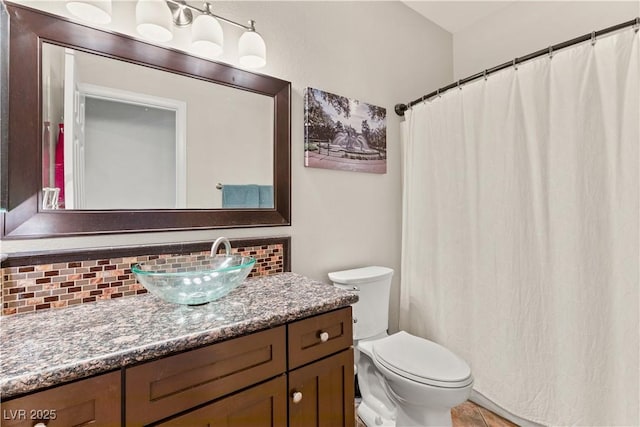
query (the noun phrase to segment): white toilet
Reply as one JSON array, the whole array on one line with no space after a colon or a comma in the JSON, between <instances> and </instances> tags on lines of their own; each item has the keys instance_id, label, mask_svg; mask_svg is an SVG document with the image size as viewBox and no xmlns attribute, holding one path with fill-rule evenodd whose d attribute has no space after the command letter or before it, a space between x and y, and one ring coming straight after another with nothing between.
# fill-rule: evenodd
<instances>
[{"instance_id":1,"label":"white toilet","mask_svg":"<svg viewBox=\"0 0 640 427\"><path fill-rule=\"evenodd\" d=\"M470 369L466 362L445 348L428 340L411 335L403 331L391 335L387 335L389 294L393 270L388 268L375 266L329 273L329 278L337 287L358 292L359 302L353 305L354 336L356 371L362 399L357 412L368 427L383 426L405 427L410 426L451 426L451 408L467 400L472 389L473 379Z\"/></svg>"}]
</instances>

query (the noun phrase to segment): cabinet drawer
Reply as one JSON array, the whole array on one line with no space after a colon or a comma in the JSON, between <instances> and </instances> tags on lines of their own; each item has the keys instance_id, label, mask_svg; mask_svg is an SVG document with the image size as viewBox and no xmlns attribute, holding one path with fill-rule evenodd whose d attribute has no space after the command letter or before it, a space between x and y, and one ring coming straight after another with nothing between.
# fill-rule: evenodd
<instances>
[{"instance_id":1,"label":"cabinet drawer","mask_svg":"<svg viewBox=\"0 0 640 427\"><path fill-rule=\"evenodd\" d=\"M283 375L274 379L241 392L219 400L203 407L158 425L164 427L206 427L215 426L238 427L281 427L287 425L287 391L286 376Z\"/></svg>"},{"instance_id":2,"label":"cabinet drawer","mask_svg":"<svg viewBox=\"0 0 640 427\"><path fill-rule=\"evenodd\" d=\"M260 332L201 348L127 369L125 374L126 406L126 426L138 426L162 419L233 392L237 390L283 373L286 368L285 353L285 326Z\"/></svg>"},{"instance_id":3,"label":"cabinet drawer","mask_svg":"<svg viewBox=\"0 0 640 427\"><path fill-rule=\"evenodd\" d=\"M353 343L351 306L342 309L305 319L290 323L288 327L288 348L289 370L350 347Z\"/></svg>"},{"instance_id":4,"label":"cabinet drawer","mask_svg":"<svg viewBox=\"0 0 640 427\"><path fill-rule=\"evenodd\" d=\"M103 426L108 427L119 426L121 422L121 375L119 371L60 386L47 390L4 402L0 404L2 416L2 427L30 427L40 422L50 427L58 426L62 427L91 425L97 427Z\"/></svg>"}]
</instances>

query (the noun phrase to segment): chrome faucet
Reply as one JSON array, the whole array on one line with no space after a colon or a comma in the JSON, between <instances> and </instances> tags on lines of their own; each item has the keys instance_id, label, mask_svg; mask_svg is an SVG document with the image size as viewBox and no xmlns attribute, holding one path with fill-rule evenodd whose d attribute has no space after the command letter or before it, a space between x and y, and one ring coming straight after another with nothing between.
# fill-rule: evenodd
<instances>
[{"instance_id":1,"label":"chrome faucet","mask_svg":"<svg viewBox=\"0 0 640 427\"><path fill-rule=\"evenodd\" d=\"M216 255L218 251L219 245L224 244L226 254L228 257L231 253L231 246L229 240L225 237L220 237L212 244L210 256L212 257Z\"/></svg>"}]
</instances>

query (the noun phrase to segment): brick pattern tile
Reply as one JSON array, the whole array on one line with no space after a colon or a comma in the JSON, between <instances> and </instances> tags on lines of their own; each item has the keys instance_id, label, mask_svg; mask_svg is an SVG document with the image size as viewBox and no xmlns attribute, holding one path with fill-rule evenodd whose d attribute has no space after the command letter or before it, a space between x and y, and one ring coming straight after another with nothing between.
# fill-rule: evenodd
<instances>
[{"instance_id":1,"label":"brick pattern tile","mask_svg":"<svg viewBox=\"0 0 640 427\"><path fill-rule=\"evenodd\" d=\"M0 268L2 316L6 316L43 310L55 309L102 300L133 296L147 293L146 289L136 281L135 275L131 272L131 266L137 263L159 258L170 259L180 267L203 261L209 255L209 251L186 254L168 254L80 261L62 263ZM256 264L248 277L256 277L284 272L283 243L269 245L233 248L231 252L256 257Z\"/></svg>"}]
</instances>

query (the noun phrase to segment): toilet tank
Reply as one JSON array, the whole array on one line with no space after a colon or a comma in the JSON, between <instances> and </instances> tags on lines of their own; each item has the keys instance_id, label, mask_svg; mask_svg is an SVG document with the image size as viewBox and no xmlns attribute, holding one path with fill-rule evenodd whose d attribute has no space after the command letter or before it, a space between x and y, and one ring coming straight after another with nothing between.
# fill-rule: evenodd
<instances>
[{"instance_id":1,"label":"toilet tank","mask_svg":"<svg viewBox=\"0 0 640 427\"><path fill-rule=\"evenodd\" d=\"M356 340L369 338L386 332L388 327L389 296L393 270L386 267L372 266L329 273L329 278L335 286L343 289L357 292L360 301L352 305L354 322L353 326L354 336Z\"/></svg>"}]
</instances>

